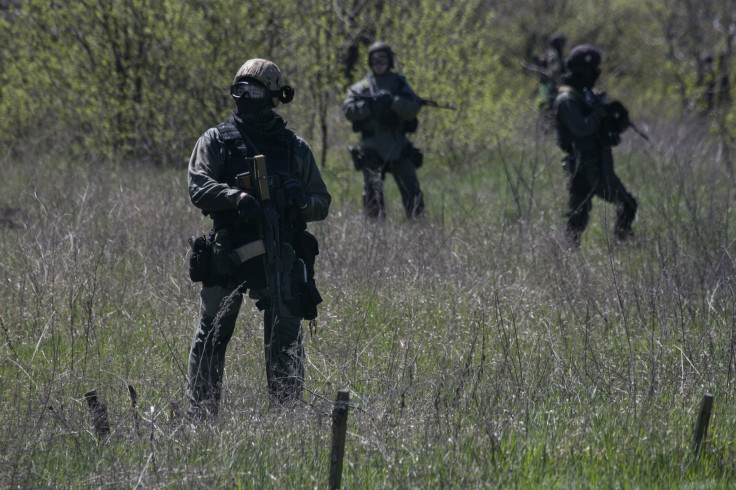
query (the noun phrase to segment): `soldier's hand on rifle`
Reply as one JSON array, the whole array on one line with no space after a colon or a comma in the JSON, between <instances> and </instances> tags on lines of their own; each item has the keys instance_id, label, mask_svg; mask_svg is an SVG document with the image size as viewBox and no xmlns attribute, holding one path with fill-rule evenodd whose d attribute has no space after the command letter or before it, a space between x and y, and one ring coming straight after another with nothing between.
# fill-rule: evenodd
<instances>
[{"instance_id":1,"label":"soldier's hand on rifle","mask_svg":"<svg viewBox=\"0 0 736 490\"><path fill-rule=\"evenodd\" d=\"M306 194L303 186L301 182L294 178L287 178L283 184L286 197L287 203L302 209L306 208L308 203Z\"/></svg>"},{"instance_id":2,"label":"soldier's hand on rifle","mask_svg":"<svg viewBox=\"0 0 736 490\"><path fill-rule=\"evenodd\" d=\"M241 192L237 204L237 210L240 217L247 223L257 223L264 217L264 213L259 201L248 193Z\"/></svg>"},{"instance_id":3,"label":"soldier's hand on rifle","mask_svg":"<svg viewBox=\"0 0 736 490\"><path fill-rule=\"evenodd\" d=\"M371 104L371 109L377 112L386 109L390 107L393 101L393 95L389 91L385 90L380 90L374 95Z\"/></svg>"}]
</instances>

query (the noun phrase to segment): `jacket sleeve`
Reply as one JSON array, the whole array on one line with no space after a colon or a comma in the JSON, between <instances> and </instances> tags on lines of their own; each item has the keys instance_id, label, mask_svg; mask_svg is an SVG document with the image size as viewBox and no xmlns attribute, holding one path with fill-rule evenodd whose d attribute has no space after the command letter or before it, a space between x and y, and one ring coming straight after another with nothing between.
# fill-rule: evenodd
<instances>
[{"instance_id":1,"label":"jacket sleeve","mask_svg":"<svg viewBox=\"0 0 736 490\"><path fill-rule=\"evenodd\" d=\"M296 162L295 172L302 183L304 187L308 203L306 209L302 210L302 216L307 221L316 221L323 220L327 217L331 201L331 197L322 178L311 148L306 141L297 136L296 141L294 154Z\"/></svg>"},{"instance_id":2,"label":"jacket sleeve","mask_svg":"<svg viewBox=\"0 0 736 490\"><path fill-rule=\"evenodd\" d=\"M232 188L224 182L224 165L227 153L227 149L224 142L215 128L211 128L198 139L191 156L188 167L188 179L189 195L192 203L198 208L204 211L220 211L236 209L235 200L239 192L237 188Z\"/></svg>"},{"instance_id":3,"label":"jacket sleeve","mask_svg":"<svg viewBox=\"0 0 736 490\"><path fill-rule=\"evenodd\" d=\"M400 88L394 96L391 108L400 118L407 121L415 118L421 109L421 104L418 97L403 76L399 75L401 83Z\"/></svg>"},{"instance_id":4,"label":"jacket sleeve","mask_svg":"<svg viewBox=\"0 0 736 490\"><path fill-rule=\"evenodd\" d=\"M367 81L364 80L355 84L350 88L346 97L342 105L343 112L348 120L352 122L362 121L369 118L372 114L370 107L370 101L366 98L361 98L357 96L368 94L368 88Z\"/></svg>"},{"instance_id":5,"label":"jacket sleeve","mask_svg":"<svg viewBox=\"0 0 736 490\"><path fill-rule=\"evenodd\" d=\"M569 95L560 97L556 100L558 119L577 137L586 137L596 134L605 115L605 107L601 105L586 116L582 112L579 102Z\"/></svg>"}]
</instances>

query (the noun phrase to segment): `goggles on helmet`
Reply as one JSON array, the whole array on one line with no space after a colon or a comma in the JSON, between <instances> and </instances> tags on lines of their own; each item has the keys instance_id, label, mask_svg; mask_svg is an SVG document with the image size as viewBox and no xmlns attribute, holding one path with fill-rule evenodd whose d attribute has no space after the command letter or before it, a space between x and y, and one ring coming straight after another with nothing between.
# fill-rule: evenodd
<instances>
[{"instance_id":1,"label":"goggles on helmet","mask_svg":"<svg viewBox=\"0 0 736 490\"><path fill-rule=\"evenodd\" d=\"M245 81L240 81L232 85L230 91L232 96L236 99L243 97L247 99L264 99L271 95L265 86L256 82L244 80Z\"/></svg>"}]
</instances>

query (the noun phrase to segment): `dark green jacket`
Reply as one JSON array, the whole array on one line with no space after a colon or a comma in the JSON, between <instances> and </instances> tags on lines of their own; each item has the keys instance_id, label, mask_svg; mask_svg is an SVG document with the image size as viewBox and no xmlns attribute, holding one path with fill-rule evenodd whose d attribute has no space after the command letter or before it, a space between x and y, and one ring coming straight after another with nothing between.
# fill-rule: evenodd
<instances>
[{"instance_id":1,"label":"dark green jacket","mask_svg":"<svg viewBox=\"0 0 736 490\"><path fill-rule=\"evenodd\" d=\"M588 106L582 93L573 87L562 85L554 102L554 108L556 116L558 145L564 151L570 154L584 155L586 159L598 154L602 148L599 142L599 132L602 121L606 114L604 105L593 107Z\"/></svg>"},{"instance_id":2,"label":"dark green jacket","mask_svg":"<svg viewBox=\"0 0 736 490\"><path fill-rule=\"evenodd\" d=\"M225 183L225 164L228 154L228 148L216 128L209 128L196 143L189 162L188 173L189 196L192 202L196 207L207 213L236 210L236 197L241 191ZM322 178L311 149L305 140L297 136L294 146L292 160L289 165L289 176L297 179L303 184L308 200L308 207L300 213L306 222L326 219L331 201L331 197Z\"/></svg>"}]
</instances>

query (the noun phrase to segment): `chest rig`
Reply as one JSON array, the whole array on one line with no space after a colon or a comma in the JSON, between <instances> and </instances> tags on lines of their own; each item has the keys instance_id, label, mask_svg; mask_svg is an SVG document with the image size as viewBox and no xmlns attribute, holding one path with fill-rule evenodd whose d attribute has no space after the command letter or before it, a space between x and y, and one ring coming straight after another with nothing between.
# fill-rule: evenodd
<instances>
[{"instance_id":1,"label":"chest rig","mask_svg":"<svg viewBox=\"0 0 736 490\"><path fill-rule=\"evenodd\" d=\"M216 128L227 145L228 154L225 166L225 180L228 185L235 187L237 175L246 172L253 172L253 164L249 159L258 154L265 155L267 163L269 175L288 175L290 170L292 158L292 149L295 138L294 133L285 129L277 135L266 139L259 140L258 148L248 136L244 137L235 125L231 123L221 123Z\"/></svg>"},{"instance_id":2,"label":"chest rig","mask_svg":"<svg viewBox=\"0 0 736 490\"><path fill-rule=\"evenodd\" d=\"M292 131L285 129L267 138L260 138L257 146L249 136L243 133L232 123L221 123L216 128L225 142L228 151L224 168L224 180L230 187L238 187L256 196L254 188L250 189L253 180L236 179L237 176L247 173L254 176L253 159L254 155L262 155L266 157L267 172L272 199L278 211L283 242L292 242L295 231L306 229L306 224L293 207L287 204L282 185L283 181L291 175L294 163L294 147L296 143L296 136ZM240 225L242 221L238 219L236 211L232 211L217 215L213 213L215 227Z\"/></svg>"}]
</instances>

